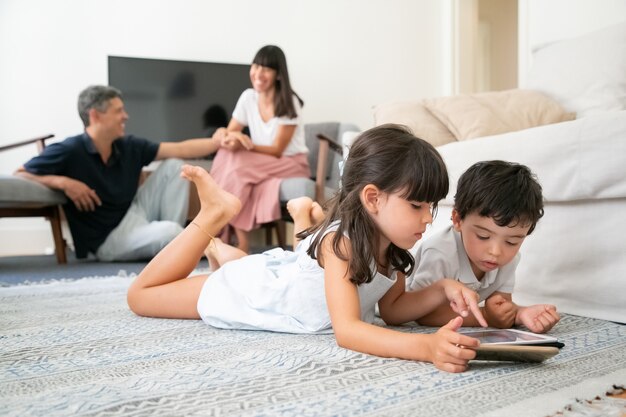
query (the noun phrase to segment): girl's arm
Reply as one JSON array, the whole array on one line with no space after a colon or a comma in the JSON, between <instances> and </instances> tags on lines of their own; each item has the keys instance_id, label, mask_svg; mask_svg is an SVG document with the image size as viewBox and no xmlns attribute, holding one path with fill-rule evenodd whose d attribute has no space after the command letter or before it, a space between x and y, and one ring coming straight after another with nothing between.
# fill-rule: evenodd
<instances>
[{"instance_id":1,"label":"girl's arm","mask_svg":"<svg viewBox=\"0 0 626 417\"><path fill-rule=\"evenodd\" d=\"M379 302L381 317L387 324L400 324L419 319L420 324L424 324L421 318L433 316L438 320L434 323L428 323L428 325L442 326L461 314L464 319L464 323L473 319L473 322L486 327L487 324L478 305L479 295L457 281L449 279L441 279L426 287L415 291L405 291L405 280L403 274L398 273L398 280Z\"/></svg>"},{"instance_id":2,"label":"girl's arm","mask_svg":"<svg viewBox=\"0 0 626 417\"><path fill-rule=\"evenodd\" d=\"M348 262L338 258L332 250L332 239L333 233L329 233L321 243L321 259L325 272L325 286L326 298L332 324L337 342L339 346L356 351L379 356L431 362L438 368L450 372L460 372L466 369L468 360L475 358L475 352L467 347L478 347L478 340L455 333L462 322L460 318L453 320L434 334L415 334L401 332L367 323L360 319L360 304L356 285L349 281ZM344 237L343 242L343 253L351 256L349 245Z\"/></svg>"}]
</instances>

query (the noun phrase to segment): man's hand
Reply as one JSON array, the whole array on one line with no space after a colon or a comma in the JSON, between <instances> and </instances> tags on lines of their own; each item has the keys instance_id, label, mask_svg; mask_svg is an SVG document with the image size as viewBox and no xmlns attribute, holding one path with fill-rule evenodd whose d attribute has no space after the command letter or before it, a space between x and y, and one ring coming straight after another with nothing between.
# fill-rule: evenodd
<instances>
[{"instance_id":1,"label":"man's hand","mask_svg":"<svg viewBox=\"0 0 626 417\"><path fill-rule=\"evenodd\" d=\"M67 196L72 201L79 211L94 211L96 207L101 205L102 203L99 197L94 190L88 187L85 183L71 178L65 177L63 180L62 186L60 187Z\"/></svg>"}]
</instances>

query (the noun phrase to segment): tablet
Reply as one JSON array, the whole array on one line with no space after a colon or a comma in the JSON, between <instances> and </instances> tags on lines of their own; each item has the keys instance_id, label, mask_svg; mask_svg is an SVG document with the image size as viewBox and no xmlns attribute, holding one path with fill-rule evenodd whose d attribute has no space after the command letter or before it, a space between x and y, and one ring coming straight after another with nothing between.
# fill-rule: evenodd
<instances>
[{"instance_id":1,"label":"tablet","mask_svg":"<svg viewBox=\"0 0 626 417\"><path fill-rule=\"evenodd\" d=\"M475 330L461 331L460 333L477 339L481 342L481 346L488 345L543 345L547 344L556 346L561 345L555 337L514 329L485 329L481 330Z\"/></svg>"},{"instance_id":2,"label":"tablet","mask_svg":"<svg viewBox=\"0 0 626 417\"><path fill-rule=\"evenodd\" d=\"M476 348L476 356L473 360L496 361L529 362L538 363L546 360L559 353L559 348L550 346L509 345L486 344Z\"/></svg>"}]
</instances>

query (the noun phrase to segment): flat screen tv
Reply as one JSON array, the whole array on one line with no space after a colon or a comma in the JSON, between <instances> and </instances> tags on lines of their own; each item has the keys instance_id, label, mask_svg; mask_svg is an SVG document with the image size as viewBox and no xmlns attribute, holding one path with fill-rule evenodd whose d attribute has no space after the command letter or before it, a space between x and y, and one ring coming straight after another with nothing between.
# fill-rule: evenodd
<instances>
[{"instance_id":1,"label":"flat screen tv","mask_svg":"<svg viewBox=\"0 0 626 417\"><path fill-rule=\"evenodd\" d=\"M158 142L167 141L178 141L190 138L210 136L217 128L228 124L238 98L245 89L250 87L249 72L250 64L235 64L181 61L108 56L108 69L109 85L121 90L129 119L126 125L126 132Z\"/></svg>"}]
</instances>

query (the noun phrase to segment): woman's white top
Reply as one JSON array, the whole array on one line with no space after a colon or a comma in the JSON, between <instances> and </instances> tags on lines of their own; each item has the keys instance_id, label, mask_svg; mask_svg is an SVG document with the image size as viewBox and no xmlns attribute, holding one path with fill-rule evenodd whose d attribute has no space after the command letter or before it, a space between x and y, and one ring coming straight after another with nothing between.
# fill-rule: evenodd
<instances>
[{"instance_id":1,"label":"woman's white top","mask_svg":"<svg viewBox=\"0 0 626 417\"><path fill-rule=\"evenodd\" d=\"M288 156L301 153L308 153L309 151L305 143L304 129L301 120L301 107L299 102L295 96L293 96L294 106L298 116L294 118L282 117L273 117L267 122L263 121L258 106L259 95L254 89L249 88L242 93L231 116L241 124L248 127L250 132L250 136L254 144L267 146L272 145L276 136L279 126L284 125L296 125L296 128L289 144L283 153L284 156Z\"/></svg>"}]
</instances>

